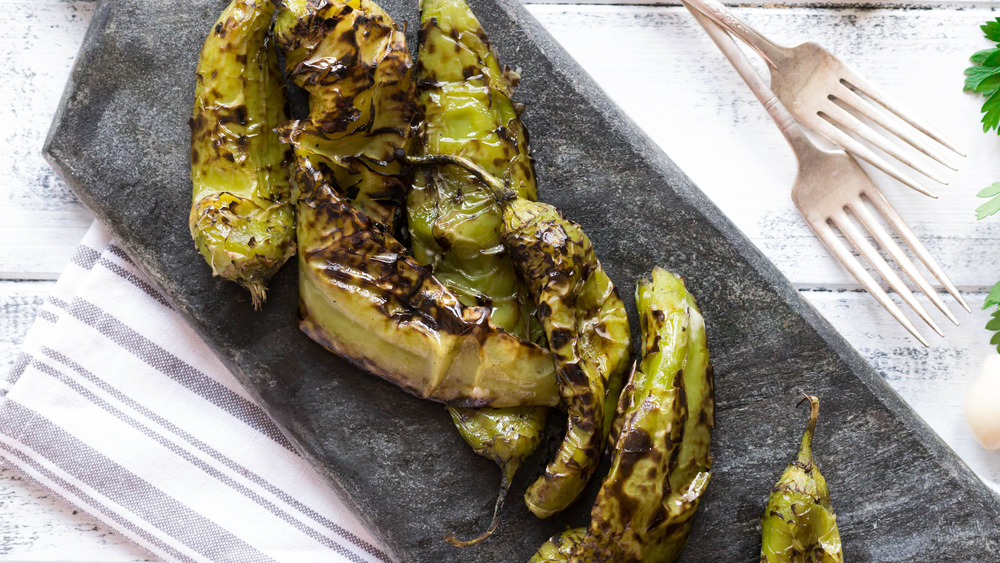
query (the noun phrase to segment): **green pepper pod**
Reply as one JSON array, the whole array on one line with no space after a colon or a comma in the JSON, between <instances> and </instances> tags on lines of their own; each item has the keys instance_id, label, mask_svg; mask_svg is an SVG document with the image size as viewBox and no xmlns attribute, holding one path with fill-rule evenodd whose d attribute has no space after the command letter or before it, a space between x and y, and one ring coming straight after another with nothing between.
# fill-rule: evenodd
<instances>
[{"instance_id":1,"label":"green pepper pod","mask_svg":"<svg viewBox=\"0 0 1000 563\"><path fill-rule=\"evenodd\" d=\"M268 45L268 33L275 8L266 0L234 0L223 12L205 41L197 66L195 100L191 121L191 172L193 195L189 224L196 246L215 274L240 284L249 290L257 309L264 302L267 281L295 251L294 218L288 168L290 153L273 130L287 119L284 83L275 52Z\"/></svg>"},{"instance_id":2,"label":"green pepper pod","mask_svg":"<svg viewBox=\"0 0 1000 563\"><path fill-rule=\"evenodd\" d=\"M556 377L568 417L566 433L554 459L548 464L543 475L530 486L524 495L528 507L536 516L547 518L568 507L580 494L596 467L603 447L609 418L605 414L609 383L624 371L629 356L629 332L624 306L596 257L592 244L579 225L565 219L553 206L518 198L504 203L504 244L510 251L537 304L537 311L556 362Z\"/></svg>"},{"instance_id":3,"label":"green pepper pod","mask_svg":"<svg viewBox=\"0 0 1000 563\"><path fill-rule=\"evenodd\" d=\"M580 527L567 530L561 534L553 537L543 544L538 551L527 563L565 563L568 561L572 551L583 541L588 529Z\"/></svg>"},{"instance_id":4,"label":"green pepper pod","mask_svg":"<svg viewBox=\"0 0 1000 563\"><path fill-rule=\"evenodd\" d=\"M287 74L293 82L309 93L309 119L290 122L282 128L282 139L294 146L298 154L308 154L314 165L327 169L335 185L354 205L398 236L404 220L404 205L409 182L401 177L402 171L399 159L409 141L416 112L412 64L403 33L383 9L369 0L275 0L280 6L274 27L276 40L285 57Z\"/></svg>"},{"instance_id":5,"label":"green pepper pod","mask_svg":"<svg viewBox=\"0 0 1000 563\"><path fill-rule=\"evenodd\" d=\"M416 153L463 156L497 176L508 178L514 191L521 197L535 199L535 178L528 150L527 135L511 100L513 74L503 72L480 24L464 0L422 0L420 46L416 69L418 107L422 116ZM417 168L407 200L407 216L414 259L433 269L434 275L466 305L490 307L492 323L520 337L538 341L540 327L533 315L533 302L500 241L501 211L489 189L462 167ZM520 463L537 448L547 415L544 408L471 409L448 407L461 435L477 453L494 460L501 468L502 479L493 521L486 532L473 540L459 541L449 534L445 539L457 546L469 546L487 537L496 528L503 501Z\"/></svg>"},{"instance_id":6,"label":"green pepper pod","mask_svg":"<svg viewBox=\"0 0 1000 563\"><path fill-rule=\"evenodd\" d=\"M449 414L462 437L476 453L494 461L501 470L501 482L491 523L485 531L477 537L470 540L459 540L449 531L444 539L456 547L467 547L475 544L490 536L496 529L499 523L499 515L515 475L523 460L535 450L540 442L548 408L541 407L472 408L448 407Z\"/></svg>"},{"instance_id":7,"label":"green pepper pod","mask_svg":"<svg viewBox=\"0 0 1000 563\"><path fill-rule=\"evenodd\" d=\"M762 540L761 563L802 562L842 563L844 559L841 541L826 482L816 464L812 451L812 441L819 412L819 399L806 395L811 407L810 417L796 459L789 464L771 493L762 520Z\"/></svg>"},{"instance_id":8,"label":"green pepper pod","mask_svg":"<svg viewBox=\"0 0 1000 563\"><path fill-rule=\"evenodd\" d=\"M408 251L370 216L354 208L334 184L327 171L313 165L308 156L298 156L296 179L300 192L298 223L301 329L315 341L362 368L383 377L418 396L461 406L502 406L533 405L555 406L560 401L555 381L552 355L541 347L518 338L490 324L488 308L462 306L455 295L408 255Z\"/></svg>"},{"instance_id":9,"label":"green pepper pod","mask_svg":"<svg viewBox=\"0 0 1000 563\"><path fill-rule=\"evenodd\" d=\"M635 291L643 337L643 357L639 370L633 372L619 400L613 435L615 446L611 465L591 512L591 521L586 538L573 550L569 560L576 562L614 562L675 561L681 553L700 497L708 483L710 466L709 441L712 422L712 375L707 353L705 325L694 301L681 279L657 267L649 280L640 281Z\"/></svg>"},{"instance_id":10,"label":"green pepper pod","mask_svg":"<svg viewBox=\"0 0 1000 563\"><path fill-rule=\"evenodd\" d=\"M655 292L673 292L684 296L690 315L689 327L690 337L681 381L687 413L681 441L678 450L676 464L670 473L670 494L665 501L668 518L662 525L664 534L663 549L668 561L675 560L684 548L701 497L707 488L711 475L712 460L710 452L711 434L714 423L714 375L709 356L705 323L693 296L685 287L682 279L660 268L654 268L650 282L639 282L636 292L639 311L652 311L645 315L647 324L654 320L658 298ZM652 350L655 345L651 344L647 351Z\"/></svg>"}]
</instances>

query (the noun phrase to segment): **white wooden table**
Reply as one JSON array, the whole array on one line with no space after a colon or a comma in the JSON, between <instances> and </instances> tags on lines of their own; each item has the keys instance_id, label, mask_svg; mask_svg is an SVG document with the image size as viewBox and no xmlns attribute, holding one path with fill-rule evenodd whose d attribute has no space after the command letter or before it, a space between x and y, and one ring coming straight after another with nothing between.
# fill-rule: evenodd
<instances>
[{"instance_id":1,"label":"white wooden table","mask_svg":"<svg viewBox=\"0 0 1000 563\"><path fill-rule=\"evenodd\" d=\"M960 315L961 326L953 326L934 312L947 335L943 340L923 330L933 343L929 349L918 344L826 254L796 212L788 195L796 169L789 149L756 100L681 6L647 4L605 5L576 0L571 3L529 5L529 9L610 94L777 266L801 292L875 367L953 449L993 488L1000 492L1000 453L980 449L966 429L960 405L982 358L992 351L984 327L988 314L980 309L987 289L1000 277L1000 217L976 223L977 190L1000 179L1000 136L980 133L979 100L960 91L969 54L990 46L977 27L1000 13L987 2L885 4L877 9L855 9L846 1L822 6L740 7L739 13L779 43L792 44L813 39L839 55L917 114L931 120L969 153L934 202L876 173L872 175L967 297L975 313ZM71 252L93 218L41 158L40 149L96 3L92 0L0 0L5 22L0 31L0 139L0 370L9 369L20 343ZM0 468L0 561L144 561L146 554L58 499Z\"/></svg>"}]
</instances>

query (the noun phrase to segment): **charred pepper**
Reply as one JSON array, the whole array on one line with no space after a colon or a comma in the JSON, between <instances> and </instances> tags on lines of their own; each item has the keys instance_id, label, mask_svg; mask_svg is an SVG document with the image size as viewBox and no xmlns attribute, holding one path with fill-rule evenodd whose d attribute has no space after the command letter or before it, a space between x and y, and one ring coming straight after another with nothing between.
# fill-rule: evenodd
<instances>
[{"instance_id":1,"label":"charred pepper","mask_svg":"<svg viewBox=\"0 0 1000 563\"><path fill-rule=\"evenodd\" d=\"M422 0L420 46L416 69L418 106L422 116L416 154L446 154L466 157L492 174L508 179L513 191L520 197L535 199L536 190L534 172L528 150L527 135L510 98L517 76L502 69L482 27L464 0ZM466 305L490 307L492 323L520 337L538 341L540 325L534 317L531 298L500 241L501 211L490 191L465 169L455 166L417 168L407 202L408 225L415 260L433 269L434 275ZM495 530L506 493L521 462L534 451L540 441L547 409L536 407L516 407L504 409L473 409L449 407L449 412L464 440L478 453L500 465L502 480L492 522L486 532L473 540L459 541L450 534L445 538L456 546L467 546L482 540Z\"/></svg>"},{"instance_id":2,"label":"charred pepper","mask_svg":"<svg viewBox=\"0 0 1000 563\"><path fill-rule=\"evenodd\" d=\"M400 177L400 159L409 136L414 104L410 61L402 33L383 10L370 1L286 0L281 4L274 31L285 54L289 75L310 93L310 116L285 126L283 138L295 147L296 183L299 190L297 235L299 242L301 329L324 347L422 397L467 406L557 405L551 354L492 325L486 308L466 307L426 269L416 263L392 233L401 218L405 184Z\"/></svg>"},{"instance_id":3,"label":"charred pepper","mask_svg":"<svg viewBox=\"0 0 1000 563\"><path fill-rule=\"evenodd\" d=\"M223 12L205 41L197 66L195 100L191 121L191 174L194 194L188 223L196 246L215 274L236 282L249 290L256 309L264 302L267 281L295 251L294 220L288 167L291 153L272 130L287 119L284 83L275 51L268 45L268 34L275 7L267 0L234 0Z\"/></svg>"},{"instance_id":4,"label":"charred pepper","mask_svg":"<svg viewBox=\"0 0 1000 563\"><path fill-rule=\"evenodd\" d=\"M404 219L404 207L408 183L401 175L400 156L409 140L416 111L411 60L402 31L382 8L369 0L276 0L280 7L274 26L276 41L284 55L288 77L309 93L309 118L287 123L282 129L282 139L295 147L296 157L306 157L330 175L337 189L357 207L398 236Z\"/></svg>"},{"instance_id":5,"label":"charred pepper","mask_svg":"<svg viewBox=\"0 0 1000 563\"><path fill-rule=\"evenodd\" d=\"M571 552L584 540L587 530L581 527L567 530L561 534L553 537L543 544L536 554L527 563L566 563L569 559Z\"/></svg>"},{"instance_id":6,"label":"charred pepper","mask_svg":"<svg viewBox=\"0 0 1000 563\"><path fill-rule=\"evenodd\" d=\"M551 516L566 508L579 496L598 463L607 433L610 418L606 413L607 405L617 401L609 389L621 388L616 381L623 375L629 356L630 337L624 305L596 257L589 239L579 225L562 217L552 206L520 200L513 200L505 214L504 242L511 250L519 270L528 282L538 305L538 315L546 331L550 349L556 358L556 376L568 416L566 434L553 460L547 466L543 475L532 484L525 493L526 504L535 515L543 518Z\"/></svg>"},{"instance_id":7,"label":"charred pepper","mask_svg":"<svg viewBox=\"0 0 1000 563\"><path fill-rule=\"evenodd\" d=\"M616 419L612 464L595 501L586 538L573 550L570 562L593 562L675 561L683 549L698 502L709 481L711 463L709 445L713 416L712 370L709 362L704 321L693 298L679 278L657 267L649 280L640 281L635 291L643 337L643 358L639 371L634 371L620 398Z\"/></svg>"},{"instance_id":8,"label":"charred pepper","mask_svg":"<svg viewBox=\"0 0 1000 563\"><path fill-rule=\"evenodd\" d=\"M796 459L789 464L771 493L762 521L762 546L760 559L762 563L805 562L842 563L844 559L841 541L826 482L819 470L812 452L812 441L819 412L819 399L807 395L804 400L808 400L811 407L810 417Z\"/></svg>"},{"instance_id":9,"label":"charred pepper","mask_svg":"<svg viewBox=\"0 0 1000 563\"><path fill-rule=\"evenodd\" d=\"M544 474L529 487L525 495L526 506L538 517L547 518L564 509L576 499L596 467L610 425L605 403L617 400L609 396L608 389L618 389L629 357L630 338L626 311L616 290L597 259L591 242L579 225L566 219L551 205L518 197L501 181L467 159L449 155L429 155L409 159L413 165L459 165L472 173L491 190L502 210L501 238L522 278L526 281L555 360L559 391L568 414L566 435Z\"/></svg>"},{"instance_id":10,"label":"charred pepper","mask_svg":"<svg viewBox=\"0 0 1000 563\"><path fill-rule=\"evenodd\" d=\"M538 346L520 339L490 324L487 308L466 307L425 268L415 262L404 247L369 216L353 207L326 172L314 166L309 158L298 161L296 179L301 191L298 220L301 329L312 339L364 369L383 377L418 396L460 406L497 406L538 405L555 406L559 401L551 353Z\"/></svg>"}]
</instances>

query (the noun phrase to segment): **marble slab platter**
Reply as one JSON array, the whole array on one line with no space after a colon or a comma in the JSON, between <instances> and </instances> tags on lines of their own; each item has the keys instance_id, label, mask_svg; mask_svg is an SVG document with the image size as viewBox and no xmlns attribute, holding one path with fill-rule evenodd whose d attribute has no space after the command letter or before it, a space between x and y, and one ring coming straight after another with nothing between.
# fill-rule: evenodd
<instances>
[{"instance_id":1,"label":"marble slab platter","mask_svg":"<svg viewBox=\"0 0 1000 563\"><path fill-rule=\"evenodd\" d=\"M770 489L796 448L807 412L794 408L804 390L823 399L815 448L832 492L848 561L991 560L1000 550L1000 503L995 495L943 444L865 361L834 331L649 138L639 131L516 0L471 0L503 62L520 70L524 80L515 98L525 104L541 197L584 226L631 311L635 280L659 264L686 277L706 316L716 379L716 427L713 444L714 474L683 559L690 561L750 561L759 557L759 518ZM356 369L311 342L296 329L297 294L295 264L287 265L273 282L266 309L254 313L244 292L213 277L191 242L186 225L190 195L188 118L193 98L195 68L200 45L225 1L103 0L97 8L45 148L48 160L160 286L312 463L364 518L385 544L403 561L525 562L545 539L571 525L585 525L599 478L594 480L583 499L558 518L542 522L529 514L519 498L557 442L556 421L546 446L520 475L496 535L476 547L459 550L441 540L448 530L467 537L486 527L499 477L494 464L473 454L456 434L443 407L411 396ZM400 22L407 22L411 49L416 43L417 1L385 0L382 5Z\"/></svg>"}]
</instances>

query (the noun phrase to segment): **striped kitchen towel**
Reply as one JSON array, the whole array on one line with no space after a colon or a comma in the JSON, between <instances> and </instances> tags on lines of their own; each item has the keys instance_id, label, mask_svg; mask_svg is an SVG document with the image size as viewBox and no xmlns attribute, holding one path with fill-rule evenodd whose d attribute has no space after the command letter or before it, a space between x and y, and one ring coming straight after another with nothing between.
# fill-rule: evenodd
<instances>
[{"instance_id":1,"label":"striped kitchen towel","mask_svg":"<svg viewBox=\"0 0 1000 563\"><path fill-rule=\"evenodd\" d=\"M4 463L166 561L346 561L359 562L391 561L388 554L297 452L272 421L103 229L96 221L82 242L31 329L11 372L0 384L0 453Z\"/></svg>"}]
</instances>

